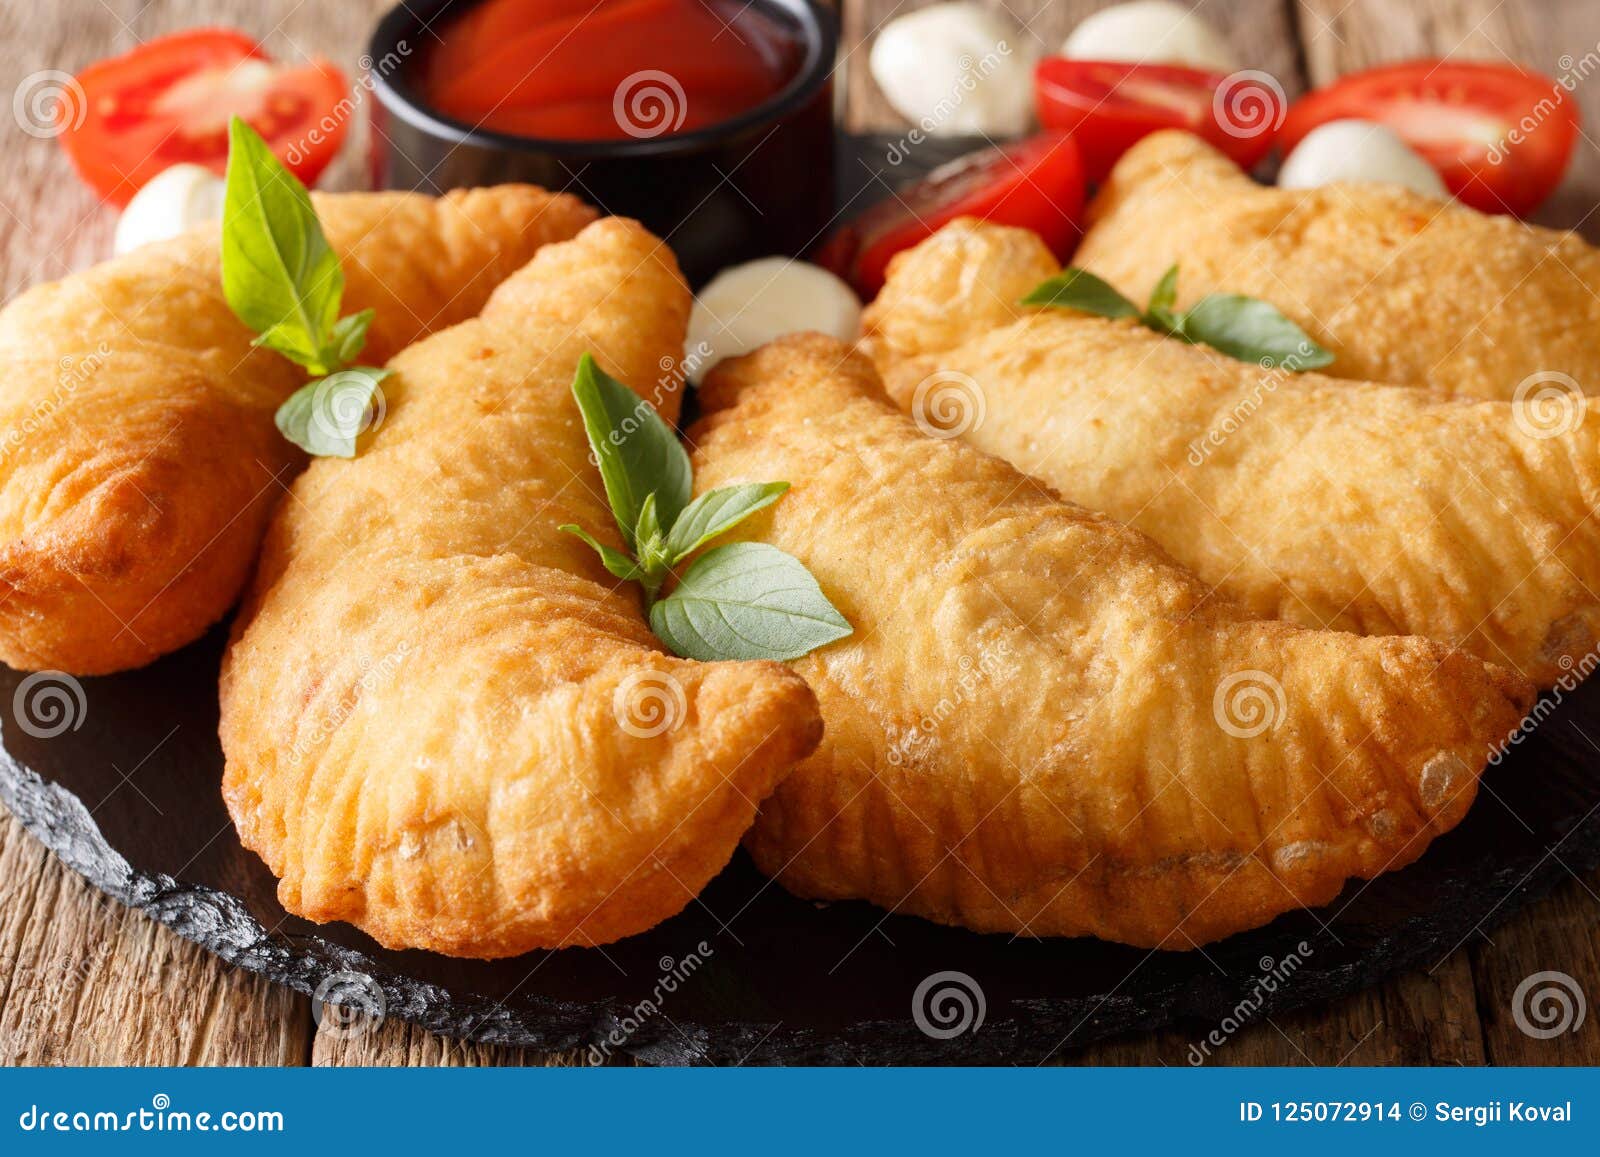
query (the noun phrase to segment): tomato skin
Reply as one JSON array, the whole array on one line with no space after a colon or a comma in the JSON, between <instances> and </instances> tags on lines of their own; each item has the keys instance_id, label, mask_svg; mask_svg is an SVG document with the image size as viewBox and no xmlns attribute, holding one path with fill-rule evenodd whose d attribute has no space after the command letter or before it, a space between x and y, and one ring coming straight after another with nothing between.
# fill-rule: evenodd
<instances>
[{"instance_id":1,"label":"tomato skin","mask_svg":"<svg viewBox=\"0 0 1600 1157\"><path fill-rule=\"evenodd\" d=\"M1482 212L1527 215L1558 186L1569 162L1580 129L1580 112L1563 85L1544 75L1510 65L1423 59L1387 65L1347 75L1293 103L1279 135L1285 153L1313 129L1333 119L1354 118L1385 123L1437 170L1453 197Z\"/></svg>"},{"instance_id":2,"label":"tomato skin","mask_svg":"<svg viewBox=\"0 0 1600 1157\"><path fill-rule=\"evenodd\" d=\"M59 107L60 142L82 178L106 201L122 207L151 177L173 164L191 161L223 174L227 158L226 101L243 101L247 118L295 175L309 186L337 153L347 133L346 117L333 115L348 91L343 73L323 59L296 68L274 64L255 40L231 28L202 28L154 38L127 53L91 64L76 76L79 93ZM208 101L212 82L226 78L237 82L218 101ZM167 108L179 97L180 109Z\"/></svg>"},{"instance_id":3,"label":"tomato skin","mask_svg":"<svg viewBox=\"0 0 1600 1157\"><path fill-rule=\"evenodd\" d=\"M1102 182L1122 154L1142 137L1163 129L1184 129L1204 138L1246 169L1255 166L1271 148L1284 103L1281 92L1260 79L1233 77L1175 65L1088 61L1047 56L1035 68L1035 92L1039 121L1044 127L1073 134L1077 139L1089 180ZM1238 125L1224 126L1217 117L1218 91L1226 108L1230 100L1237 105Z\"/></svg>"},{"instance_id":4,"label":"tomato skin","mask_svg":"<svg viewBox=\"0 0 1600 1157\"><path fill-rule=\"evenodd\" d=\"M925 178L900 188L896 195L874 205L830 235L812 252L813 259L849 282L864 301L880 292L891 257L917 244L956 217L969 216L1035 231L1063 261L1070 253L1078 237L1086 189L1081 160L1074 139L1061 134L1043 133L1011 145L983 150L944 165Z\"/></svg>"}]
</instances>

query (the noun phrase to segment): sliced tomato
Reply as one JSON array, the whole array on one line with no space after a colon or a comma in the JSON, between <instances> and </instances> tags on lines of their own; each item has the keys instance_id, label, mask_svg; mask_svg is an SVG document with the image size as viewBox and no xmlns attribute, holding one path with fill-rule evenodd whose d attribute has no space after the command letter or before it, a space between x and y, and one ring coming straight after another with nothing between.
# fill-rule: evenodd
<instances>
[{"instance_id":1,"label":"sliced tomato","mask_svg":"<svg viewBox=\"0 0 1600 1157\"><path fill-rule=\"evenodd\" d=\"M1579 110L1563 85L1546 76L1510 65L1419 59L1350 74L1297 100L1288 112L1279 138L1286 152L1320 124L1347 117L1385 123L1437 170L1449 191L1462 202L1485 212L1524 215L1538 206L1558 185L1570 160L1580 126Z\"/></svg>"},{"instance_id":2,"label":"sliced tomato","mask_svg":"<svg viewBox=\"0 0 1600 1157\"><path fill-rule=\"evenodd\" d=\"M60 106L61 142L81 175L104 199L121 206L150 178L176 162L203 164L221 174L226 167L228 123L235 114L249 122L304 183L311 184L337 152L345 136L347 117L334 115L347 90L344 76L323 59L296 68L273 63L251 37L229 29L200 29L152 39L124 55L94 63L76 77L81 95Z\"/></svg>"},{"instance_id":3,"label":"sliced tomato","mask_svg":"<svg viewBox=\"0 0 1600 1157\"><path fill-rule=\"evenodd\" d=\"M1162 129L1183 129L1203 137L1245 168L1253 167L1269 150L1287 104L1281 90L1264 75L1236 74L1229 76L1173 65L1088 61L1049 56L1035 69L1035 92L1039 121L1044 127L1075 134L1090 181L1102 181L1123 153L1141 138Z\"/></svg>"},{"instance_id":4,"label":"sliced tomato","mask_svg":"<svg viewBox=\"0 0 1600 1157\"><path fill-rule=\"evenodd\" d=\"M912 247L955 218L968 215L1035 231L1063 261L1076 242L1085 195L1083 168L1075 142L1064 134L1044 133L1009 146L983 150L943 165L921 180L900 188L895 196L875 205L830 235L814 252L814 259L852 284L864 300L874 297L882 287L890 259L900 251Z\"/></svg>"}]
</instances>

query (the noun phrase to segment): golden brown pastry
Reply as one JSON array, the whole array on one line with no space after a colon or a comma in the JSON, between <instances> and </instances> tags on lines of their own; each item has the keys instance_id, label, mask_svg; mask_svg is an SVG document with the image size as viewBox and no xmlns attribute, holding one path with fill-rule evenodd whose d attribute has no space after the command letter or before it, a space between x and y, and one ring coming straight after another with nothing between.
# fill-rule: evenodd
<instances>
[{"instance_id":1,"label":"golden brown pastry","mask_svg":"<svg viewBox=\"0 0 1600 1157\"><path fill-rule=\"evenodd\" d=\"M252 333L233 316L222 294L216 225L152 245L20 295L0 315L0 659L12 666L97 674L141 665L196 638L233 603L249 571L271 507L304 458L274 427L274 409L307 379L304 371L270 350L251 348ZM316 208L346 276L344 311L377 310L362 358L377 365L423 334L474 315L495 285L526 262L541 244L573 236L595 214L575 199L524 185L429 196L399 193L317 195Z\"/></svg>"},{"instance_id":2,"label":"golden brown pastry","mask_svg":"<svg viewBox=\"0 0 1600 1157\"><path fill-rule=\"evenodd\" d=\"M896 402L931 429L964 438L1055 487L1062 495L1145 530L1183 564L1261 616L1363 634L1416 634L1451 643L1545 685L1592 669L1600 633L1600 538L1592 514L1600 498L1600 412L1588 413L1580 395L1558 392L1543 404L1453 401L1435 390L1340 382L1317 374L1268 370L1142 328L1058 309L1024 310L1015 303L1060 267L1033 233L962 219L895 261L882 295L868 310L866 341Z\"/></svg>"},{"instance_id":3,"label":"golden brown pastry","mask_svg":"<svg viewBox=\"0 0 1600 1157\"><path fill-rule=\"evenodd\" d=\"M823 744L778 788L746 841L759 866L803 897L867 899L886 908L985 931L1097 936L1143 946L1187 947L1258 925L1291 908L1327 903L1350 877L1368 878L1406 864L1466 813L1490 748L1518 723L1532 689L1517 677L1425 639L1360 637L1261 621L1219 597L1138 531L1058 499L1047 488L960 441L927 438L882 396L870 364L834 341L808 334L719 365L703 394L710 415L692 431L697 489L776 477L793 483L785 499L732 532L773 544L804 561L856 631L793 664L817 692L826 726Z\"/></svg>"},{"instance_id":4,"label":"golden brown pastry","mask_svg":"<svg viewBox=\"0 0 1600 1157\"><path fill-rule=\"evenodd\" d=\"M1177 262L1180 308L1209 292L1236 292L1268 300L1336 355L1326 373L1342 378L1430 385L1462 397L1510 399L1531 375L1561 374L1587 392L1600 392L1600 252L1576 236L1426 197L1400 187L1364 183L1290 190L1259 186L1219 152L1190 134L1167 131L1147 137L1125 154L1090 208L1089 228L1073 263L1095 272L1141 304L1167 268Z\"/></svg>"},{"instance_id":5,"label":"golden brown pastry","mask_svg":"<svg viewBox=\"0 0 1600 1157\"><path fill-rule=\"evenodd\" d=\"M635 223L609 218L546 250L496 292L480 316L413 346L390 362L384 425L355 460L316 459L278 510L224 663L221 686L224 795L241 837L279 877L284 908L317 921L351 921L386 945L489 958L572 944L599 944L646 929L679 911L729 859L762 799L820 737L817 703L801 679L776 662L698 663L665 655L645 623L636 586L610 578L587 545L557 528L571 521L601 532L613 525L569 386L584 351L673 419L690 296L667 249Z\"/></svg>"}]
</instances>

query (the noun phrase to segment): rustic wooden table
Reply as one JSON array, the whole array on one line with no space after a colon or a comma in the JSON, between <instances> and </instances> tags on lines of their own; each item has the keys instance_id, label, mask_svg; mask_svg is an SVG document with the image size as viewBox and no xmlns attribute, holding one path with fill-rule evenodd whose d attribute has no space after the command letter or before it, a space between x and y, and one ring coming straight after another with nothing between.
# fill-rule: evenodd
<instances>
[{"instance_id":1,"label":"rustic wooden table","mask_svg":"<svg viewBox=\"0 0 1600 1157\"><path fill-rule=\"evenodd\" d=\"M123 909L88 887L0 810L0 1062L20 1064L581 1064L577 1056L536 1054L444 1040L395 1021L339 1032L321 1031L308 998L229 967L144 916ZM1215 1061L1233 1064L1600 1064L1600 1010L1577 1032L1539 1041L1518 1030L1511 1015L1512 992L1530 973L1557 969L1576 978L1591 1002L1600 1001L1600 873L1570 879L1554 894L1495 929L1477 933L1429 972L1407 975L1333 1005L1250 1024L1216 1052ZM1244 61L1277 75L1290 94L1369 63L1425 55L1516 60L1560 76L1600 49L1599 0L1202 0L1203 13L1237 43ZM71 70L158 33L199 24L235 24L258 35L281 57L327 55L353 71L369 26L391 0L61 0L0 6L0 88L49 67ZM0 296L69 271L108 253L113 220L72 177L57 146L7 128L0 180ZM844 0L843 102L850 128L890 128L901 123L869 80L865 49L876 26L925 0ZM1600 202L1600 146L1586 136L1565 186L1543 217L1600 238L1600 220L1586 220ZM1083 1064L1186 1063L1189 1035L1160 1033L1092 1046L1065 1059ZM1011 12L1042 44L1057 47L1072 24L1105 0L983 0ZM1600 125L1600 79L1579 68L1578 98L1588 125ZM357 139L325 184L357 185L363 140Z\"/></svg>"}]
</instances>

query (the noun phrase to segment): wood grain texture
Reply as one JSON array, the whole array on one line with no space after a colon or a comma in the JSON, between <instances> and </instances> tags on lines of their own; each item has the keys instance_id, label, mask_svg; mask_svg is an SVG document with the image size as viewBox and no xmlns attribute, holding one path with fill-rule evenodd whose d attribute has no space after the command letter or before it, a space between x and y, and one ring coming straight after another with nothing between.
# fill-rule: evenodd
<instances>
[{"instance_id":1,"label":"wood grain texture","mask_svg":"<svg viewBox=\"0 0 1600 1157\"><path fill-rule=\"evenodd\" d=\"M449 1041L400 1022L342 1024L338 1016L313 1017L311 1001L223 964L148 919L98 895L0 812L0 1063L424 1065L574 1064L588 1060L582 1053L549 1054ZM1574 977L1590 1003L1600 1000L1600 873L1577 879L1489 935L1479 935L1435 966L1333 1004L1267 1019L1247 1018L1202 1060L1211 1064L1600 1063L1600 1010L1577 1032L1539 1040L1519 1028L1512 1002L1519 985L1537 972L1560 971ZM1202 0L1200 9L1233 40L1246 64L1273 72L1289 92L1378 61L1428 54L1517 59L1559 74L1563 55L1580 62L1600 38L1600 4L1593 0L1298 0ZM234 24L256 33L281 58L328 55L353 74L368 29L385 0L65 0L58 5L0 5L0 75L9 85L44 68L74 68L160 32L197 24ZM108 253L112 219L72 177L55 142L28 137L5 126L6 164L0 171L0 295L79 267ZM900 127L902 123L869 79L866 50L876 27L925 0L846 0L841 68L847 124L856 130ZM1214 1027L1200 1025L1063 1052L1062 1063L1187 1065ZM1074 23L1103 0L983 0L1012 12L1030 44L1054 50ZM1600 181L1600 149L1586 140L1562 193L1544 216L1553 223L1575 224L1593 210ZM325 186L346 188L360 182L366 128L363 119ZM1589 125L1600 125L1599 71L1574 89Z\"/></svg>"},{"instance_id":2,"label":"wood grain texture","mask_svg":"<svg viewBox=\"0 0 1600 1157\"><path fill-rule=\"evenodd\" d=\"M42 848L9 815L0 816L0 1064L253 1065L303 1064L310 1054L311 1018L306 999L230 966L150 920L97 893Z\"/></svg>"},{"instance_id":3,"label":"wood grain texture","mask_svg":"<svg viewBox=\"0 0 1600 1157\"><path fill-rule=\"evenodd\" d=\"M452 1040L399 1021L363 1019L337 1026L336 1017L323 1013L312 1052L312 1065L322 1066L494 1067L515 1066L555 1067L560 1066L586 1066L592 1063L586 1050L548 1053ZM612 1059L609 1063L632 1063L625 1056Z\"/></svg>"}]
</instances>

